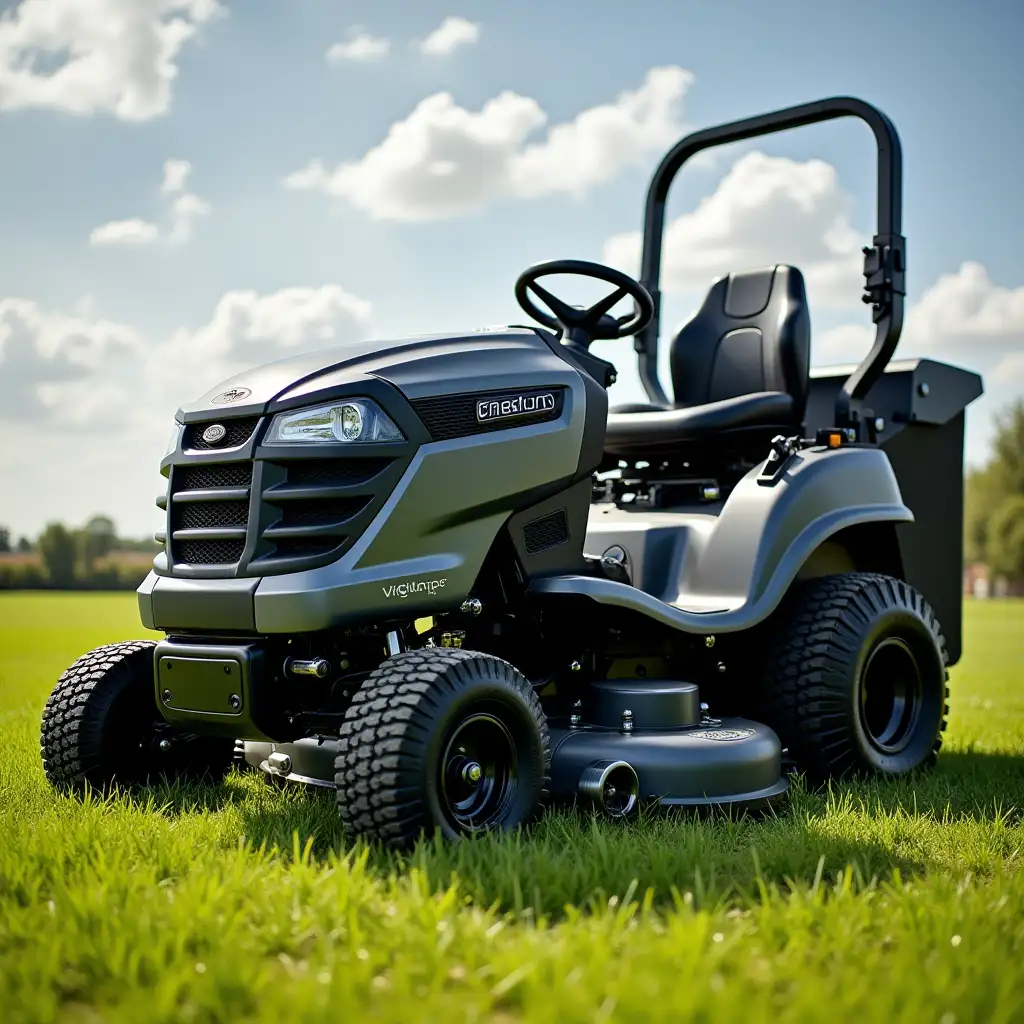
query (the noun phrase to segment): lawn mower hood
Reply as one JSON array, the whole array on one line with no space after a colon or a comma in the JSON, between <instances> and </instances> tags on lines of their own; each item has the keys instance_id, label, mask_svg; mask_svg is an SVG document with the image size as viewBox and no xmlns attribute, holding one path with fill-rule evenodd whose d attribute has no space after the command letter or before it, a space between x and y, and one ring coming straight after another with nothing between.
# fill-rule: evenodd
<instances>
[{"instance_id":1,"label":"lawn mower hood","mask_svg":"<svg viewBox=\"0 0 1024 1024\"><path fill-rule=\"evenodd\" d=\"M498 533L511 516L543 510L543 501L580 484L573 530L585 531L591 474L600 461L608 406L605 389L573 362L571 351L551 333L531 328L503 327L458 335L417 337L389 343L362 342L302 355L253 369L222 383L179 412L174 447L160 464L169 489L159 502L166 510L165 548L139 593L143 620L158 629L208 629L250 632L309 632L372 616L428 614L466 598ZM583 555L577 550L555 569L579 570ZM331 416L349 416L344 429L331 427ZM318 410L322 420L310 427L307 417Z\"/></svg>"}]
</instances>

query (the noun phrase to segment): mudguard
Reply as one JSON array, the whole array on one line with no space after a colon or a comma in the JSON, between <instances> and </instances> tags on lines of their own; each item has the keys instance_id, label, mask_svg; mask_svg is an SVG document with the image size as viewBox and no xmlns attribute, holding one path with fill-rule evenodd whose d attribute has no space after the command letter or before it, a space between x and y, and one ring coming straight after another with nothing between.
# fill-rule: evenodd
<instances>
[{"instance_id":1,"label":"mudguard","mask_svg":"<svg viewBox=\"0 0 1024 1024\"><path fill-rule=\"evenodd\" d=\"M781 472L769 480L762 476L763 463L746 474L723 504L694 511L652 511L601 505L592 506L585 550L588 555L599 556L615 545L624 548L634 585L584 576L552 576L533 581L529 592L539 598L570 595L636 611L683 632L713 633L746 630L773 613L805 562L820 544L846 527L873 522L912 523L915 516L903 502L896 477L885 453L875 448L850 447L834 450L813 447L792 455Z\"/></svg>"}]
</instances>

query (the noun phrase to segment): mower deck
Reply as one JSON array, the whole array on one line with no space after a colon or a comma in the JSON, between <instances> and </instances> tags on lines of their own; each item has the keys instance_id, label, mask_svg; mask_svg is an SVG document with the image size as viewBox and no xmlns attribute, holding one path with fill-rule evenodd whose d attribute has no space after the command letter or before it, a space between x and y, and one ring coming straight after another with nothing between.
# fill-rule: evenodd
<instances>
[{"instance_id":1,"label":"mower deck","mask_svg":"<svg viewBox=\"0 0 1024 1024\"><path fill-rule=\"evenodd\" d=\"M787 798L790 784L781 769L781 747L775 734L762 724L739 718L708 720L688 729L623 732L604 728L563 728L551 725L552 769L550 792L555 801L570 802L577 798L602 805L608 795L588 792L584 781L587 769L594 765L625 765L634 770L637 780L636 799L641 803L663 807L729 807L748 810L763 810ZM265 774L268 781L280 785L297 784L334 789L338 741L329 737L308 737L289 743L236 741L236 758Z\"/></svg>"}]
</instances>

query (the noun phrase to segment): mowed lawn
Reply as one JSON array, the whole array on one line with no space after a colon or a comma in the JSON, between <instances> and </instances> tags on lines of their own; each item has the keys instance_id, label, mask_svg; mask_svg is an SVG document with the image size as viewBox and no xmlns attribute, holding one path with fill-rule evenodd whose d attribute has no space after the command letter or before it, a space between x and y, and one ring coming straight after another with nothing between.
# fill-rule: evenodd
<instances>
[{"instance_id":1,"label":"mowed lawn","mask_svg":"<svg viewBox=\"0 0 1024 1024\"><path fill-rule=\"evenodd\" d=\"M1008 1022L1024 1018L1024 602L969 603L966 612L965 658L953 672L951 726L936 772L902 783L841 786L826 794L801 793L779 818L750 822L672 818L619 827L565 814L549 817L528 835L447 846L426 843L406 860L348 843L335 819L329 794L279 793L252 777L232 776L217 788L164 788L148 796L84 803L49 791L38 760L38 720L45 696L62 669L82 652L107 641L140 636L133 595L0 595L0 1016L3 1020L260 1021L548 1021L653 1020Z\"/></svg>"}]
</instances>

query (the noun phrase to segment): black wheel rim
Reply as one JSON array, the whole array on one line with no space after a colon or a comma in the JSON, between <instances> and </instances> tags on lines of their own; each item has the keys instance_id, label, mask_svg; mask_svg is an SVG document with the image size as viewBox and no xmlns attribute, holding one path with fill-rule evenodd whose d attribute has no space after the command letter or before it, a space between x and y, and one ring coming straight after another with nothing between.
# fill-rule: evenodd
<instances>
[{"instance_id":1,"label":"black wheel rim","mask_svg":"<svg viewBox=\"0 0 1024 1024\"><path fill-rule=\"evenodd\" d=\"M476 712L465 717L455 727L448 742L440 765L442 807L452 826L460 832L469 833L486 831L501 823L507 814L516 792L519 776L515 742L511 731L502 719L489 712Z\"/></svg>"},{"instance_id":2,"label":"black wheel rim","mask_svg":"<svg viewBox=\"0 0 1024 1024\"><path fill-rule=\"evenodd\" d=\"M869 741L880 751L886 754L894 754L904 749L912 740L921 711L923 690L920 668L912 649L905 641L897 637L888 637L875 646L866 660L860 677L859 692L859 708L862 727Z\"/></svg>"}]
</instances>

